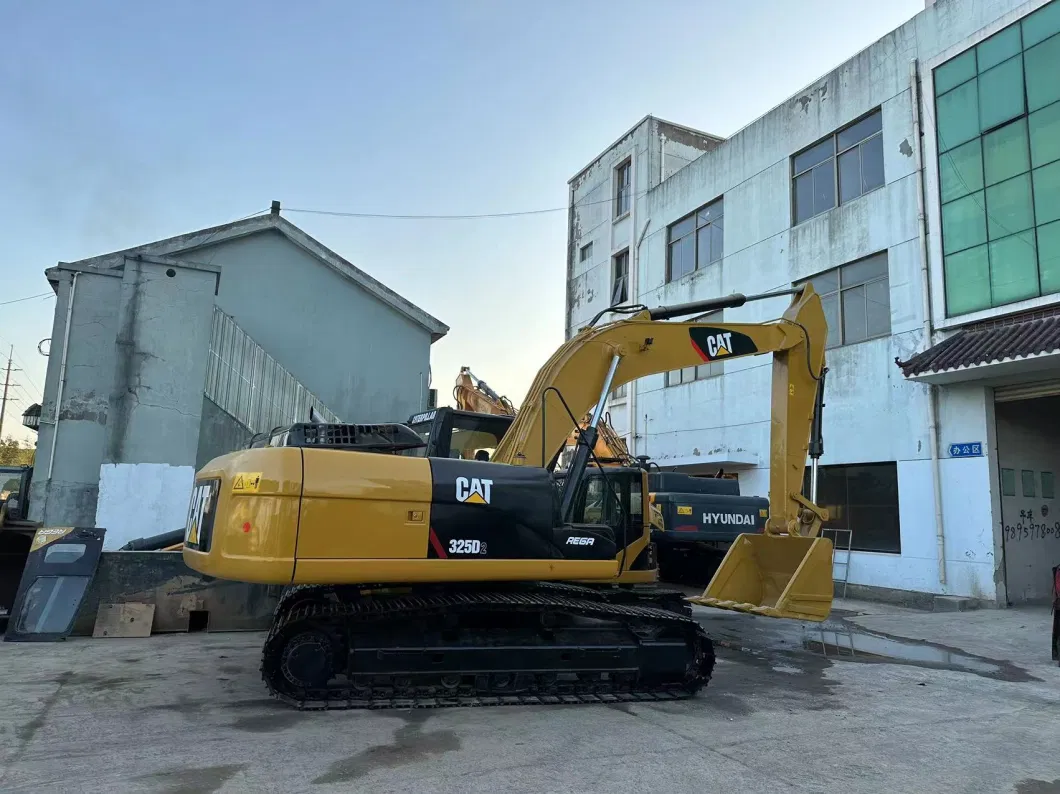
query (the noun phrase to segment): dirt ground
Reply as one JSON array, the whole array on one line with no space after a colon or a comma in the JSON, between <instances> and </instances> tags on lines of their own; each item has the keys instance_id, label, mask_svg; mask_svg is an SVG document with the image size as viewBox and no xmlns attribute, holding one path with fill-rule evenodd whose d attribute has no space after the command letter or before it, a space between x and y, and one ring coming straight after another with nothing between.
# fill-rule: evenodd
<instances>
[{"instance_id":1,"label":"dirt ground","mask_svg":"<svg viewBox=\"0 0 1060 794\"><path fill-rule=\"evenodd\" d=\"M837 602L833 618L822 627L697 609L718 647L719 661L709 687L693 700L677 703L484 708L379 712L299 713L268 699L257 671L261 633L158 635L143 639L72 639L59 644L0 643L0 791L7 792L374 792L742 792L997 792L1007 794L1060 794L1060 668L1049 657L1049 609L989 610L961 613L926 613L873 604Z\"/></svg>"}]
</instances>

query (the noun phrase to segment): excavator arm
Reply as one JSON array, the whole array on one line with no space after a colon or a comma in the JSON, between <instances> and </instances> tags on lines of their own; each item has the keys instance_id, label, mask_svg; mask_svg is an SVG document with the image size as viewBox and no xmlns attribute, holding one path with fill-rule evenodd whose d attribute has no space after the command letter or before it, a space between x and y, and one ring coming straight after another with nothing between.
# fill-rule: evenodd
<instances>
[{"instance_id":1,"label":"excavator arm","mask_svg":"<svg viewBox=\"0 0 1060 794\"><path fill-rule=\"evenodd\" d=\"M715 361L772 354L770 489L771 512L766 533L815 537L826 514L801 495L818 384L823 372L827 326L819 295L808 285L793 291L750 297L739 295L671 307L639 311L631 317L597 327L587 327L562 346L540 370L515 419L496 450L493 460L518 465L549 466L572 429L571 415L581 416L600 401L607 392L637 378ZM779 320L758 324L724 324L663 320L743 305L746 301L786 295L793 295L790 305Z\"/></svg>"}]
</instances>

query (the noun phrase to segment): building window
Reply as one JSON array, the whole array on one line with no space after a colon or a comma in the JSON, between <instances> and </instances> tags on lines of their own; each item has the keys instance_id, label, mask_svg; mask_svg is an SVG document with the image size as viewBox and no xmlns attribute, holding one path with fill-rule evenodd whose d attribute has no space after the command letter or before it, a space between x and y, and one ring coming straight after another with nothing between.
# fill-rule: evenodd
<instances>
[{"instance_id":1,"label":"building window","mask_svg":"<svg viewBox=\"0 0 1060 794\"><path fill-rule=\"evenodd\" d=\"M630 211L632 160L628 159L615 169L615 219L620 218Z\"/></svg>"},{"instance_id":2,"label":"building window","mask_svg":"<svg viewBox=\"0 0 1060 794\"><path fill-rule=\"evenodd\" d=\"M807 280L820 295L828 327L827 348L852 344L890 335L890 316L888 266L887 252L883 251L876 254L815 276Z\"/></svg>"},{"instance_id":3,"label":"building window","mask_svg":"<svg viewBox=\"0 0 1060 794\"><path fill-rule=\"evenodd\" d=\"M628 280L629 266L629 253L628 249L613 257L612 278L611 306L623 304L629 300Z\"/></svg>"},{"instance_id":4,"label":"building window","mask_svg":"<svg viewBox=\"0 0 1060 794\"><path fill-rule=\"evenodd\" d=\"M579 262L584 263L588 262L591 263L593 251L593 243L589 241L589 243L581 247L579 253Z\"/></svg>"},{"instance_id":5,"label":"building window","mask_svg":"<svg viewBox=\"0 0 1060 794\"><path fill-rule=\"evenodd\" d=\"M829 510L829 519L823 527L851 530L851 550L901 554L897 465L893 462L819 467L816 504ZM809 494L810 471L807 467L803 485L804 493Z\"/></svg>"},{"instance_id":6,"label":"building window","mask_svg":"<svg viewBox=\"0 0 1060 794\"><path fill-rule=\"evenodd\" d=\"M1001 468L1001 479L1002 495L1012 497L1016 496L1015 476L1015 469Z\"/></svg>"},{"instance_id":7,"label":"building window","mask_svg":"<svg viewBox=\"0 0 1060 794\"><path fill-rule=\"evenodd\" d=\"M724 204L723 199L719 198L678 221L668 227L667 282L674 281L695 270L721 260L724 254L723 242Z\"/></svg>"},{"instance_id":8,"label":"building window","mask_svg":"<svg viewBox=\"0 0 1060 794\"><path fill-rule=\"evenodd\" d=\"M713 361L673 371L668 371L665 375L665 386L669 387L717 376L724 373L724 363L720 361ZM720 324L724 323L723 311L716 311L693 318L691 322Z\"/></svg>"},{"instance_id":9,"label":"building window","mask_svg":"<svg viewBox=\"0 0 1060 794\"><path fill-rule=\"evenodd\" d=\"M1060 292L1060 79L1060 0L1056 0L934 69L934 78L946 309L947 316L956 316Z\"/></svg>"},{"instance_id":10,"label":"building window","mask_svg":"<svg viewBox=\"0 0 1060 794\"><path fill-rule=\"evenodd\" d=\"M1041 473L1042 487L1042 498L1051 499L1055 498L1055 482L1053 472L1043 471Z\"/></svg>"},{"instance_id":11,"label":"building window","mask_svg":"<svg viewBox=\"0 0 1060 794\"><path fill-rule=\"evenodd\" d=\"M882 112L878 109L869 115L840 130L793 157L793 195L795 224L800 223L835 207L837 193L840 204L844 204L884 185L882 126Z\"/></svg>"},{"instance_id":12,"label":"building window","mask_svg":"<svg viewBox=\"0 0 1060 794\"><path fill-rule=\"evenodd\" d=\"M1036 485L1035 475L1033 470L1021 470L1022 492L1024 497L1034 498L1036 495L1035 483Z\"/></svg>"},{"instance_id":13,"label":"building window","mask_svg":"<svg viewBox=\"0 0 1060 794\"><path fill-rule=\"evenodd\" d=\"M626 398L628 394L628 383L626 383L613 390L610 394L610 399L615 400Z\"/></svg>"}]
</instances>

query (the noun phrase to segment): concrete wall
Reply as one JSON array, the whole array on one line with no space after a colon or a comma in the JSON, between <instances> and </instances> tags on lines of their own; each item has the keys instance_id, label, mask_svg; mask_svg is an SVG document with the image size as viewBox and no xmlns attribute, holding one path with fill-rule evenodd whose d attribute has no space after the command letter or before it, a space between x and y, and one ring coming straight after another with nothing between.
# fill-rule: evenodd
<instances>
[{"instance_id":1,"label":"concrete wall","mask_svg":"<svg viewBox=\"0 0 1060 794\"><path fill-rule=\"evenodd\" d=\"M44 523L91 526L95 521L100 470L106 441L118 320L116 309L122 285L121 272L84 272L77 275L70 326L69 350L66 359L65 379L59 412L60 432L55 438L56 403L63 358L63 343L74 271L60 271L52 332L33 479L31 485L30 519ZM55 463L50 467L53 436L55 440Z\"/></svg>"},{"instance_id":2,"label":"concrete wall","mask_svg":"<svg viewBox=\"0 0 1060 794\"><path fill-rule=\"evenodd\" d=\"M216 304L344 421L372 421L403 420L426 405L430 347L430 333L334 271L278 232L270 230L182 254L187 259L220 265L223 271Z\"/></svg>"},{"instance_id":3,"label":"concrete wall","mask_svg":"<svg viewBox=\"0 0 1060 794\"><path fill-rule=\"evenodd\" d=\"M99 492L94 525L107 528L105 549L117 548L134 538L183 527L193 480L217 275L216 271L167 263L144 262L128 259L125 264L117 313L118 322L104 460L98 472Z\"/></svg>"},{"instance_id":4,"label":"concrete wall","mask_svg":"<svg viewBox=\"0 0 1060 794\"><path fill-rule=\"evenodd\" d=\"M887 252L891 336L829 350L824 465L895 461L898 467L902 554L853 553L849 581L879 587L996 598L1000 581L992 401L985 386L943 389L939 414L945 582L939 574L928 432L930 404L926 387L905 380L894 363L926 348L919 238L910 61L919 59L921 67L958 48L984 27L992 30L1041 5L1041 0L946 0L933 5L734 135L652 186L635 205L635 219L630 229L587 202L610 195L603 189L614 164L632 150L639 165L647 132L633 132L606 152L573 183L567 334L609 304L610 251L629 243L638 254L635 300L650 306L679 303L738 292L752 294L790 287L797 281L877 252ZM628 396L609 401L612 423L629 438L635 454L647 454L664 466L706 459L742 461L741 491L764 495L768 481L770 356L726 362L723 376L665 389L662 373L629 384ZM798 225L793 224L791 156L879 106L882 115L885 186ZM724 197L724 259L672 283L665 283L668 225L718 197ZM725 311L725 322L760 322L778 318L788 302L783 298ZM984 457L952 460L944 450L957 442L982 442ZM928 150L927 203L938 205L937 182ZM932 102L921 108L925 140L934 137ZM591 238L598 252L591 263L578 263L576 252ZM931 258L928 266L940 270L940 258Z\"/></svg>"},{"instance_id":5,"label":"concrete wall","mask_svg":"<svg viewBox=\"0 0 1060 794\"><path fill-rule=\"evenodd\" d=\"M242 448L250 438L250 432L241 424L207 397L202 397L201 423L198 435L198 448L195 461L195 469L199 470L212 459L226 453Z\"/></svg>"},{"instance_id":6,"label":"concrete wall","mask_svg":"<svg viewBox=\"0 0 1060 794\"><path fill-rule=\"evenodd\" d=\"M1060 564L1060 507L1054 495L1048 499L1042 492L1042 473L1060 474L1060 399L1056 397L998 404L996 408L999 468L1013 470L1015 494L1002 494L1002 538L1005 560L1005 578L1009 602L1014 603L1051 603L1052 567ZM1033 496L1024 495L1023 471L1031 472Z\"/></svg>"}]
</instances>

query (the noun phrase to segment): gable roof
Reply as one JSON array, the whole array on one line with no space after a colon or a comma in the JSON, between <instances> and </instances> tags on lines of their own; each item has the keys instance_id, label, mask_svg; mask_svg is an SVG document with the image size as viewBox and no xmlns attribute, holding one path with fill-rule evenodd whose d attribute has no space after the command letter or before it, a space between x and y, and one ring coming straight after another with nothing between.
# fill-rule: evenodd
<instances>
[{"instance_id":1,"label":"gable roof","mask_svg":"<svg viewBox=\"0 0 1060 794\"><path fill-rule=\"evenodd\" d=\"M139 256L176 257L197 249L269 230L277 231L293 243L303 249L350 281L356 284L428 331L432 342L439 341L450 329L447 325L410 302L330 249L274 211L265 214L180 235L154 242L69 263L62 262L58 264L80 268L111 269L124 267L125 258Z\"/></svg>"}]
</instances>

